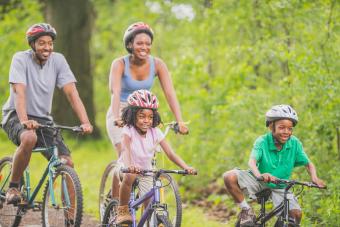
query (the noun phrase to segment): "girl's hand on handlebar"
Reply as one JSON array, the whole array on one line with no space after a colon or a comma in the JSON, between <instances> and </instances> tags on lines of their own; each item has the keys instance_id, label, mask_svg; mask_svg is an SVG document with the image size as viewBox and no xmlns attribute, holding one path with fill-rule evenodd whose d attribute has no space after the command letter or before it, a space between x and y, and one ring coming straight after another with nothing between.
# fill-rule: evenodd
<instances>
[{"instance_id":1,"label":"girl's hand on handlebar","mask_svg":"<svg viewBox=\"0 0 340 227\"><path fill-rule=\"evenodd\" d=\"M29 120L25 121L21 122L21 123L25 129L27 129L32 130L30 129L35 129L39 128L40 125L37 121L33 120Z\"/></svg>"},{"instance_id":2,"label":"girl's hand on handlebar","mask_svg":"<svg viewBox=\"0 0 340 227\"><path fill-rule=\"evenodd\" d=\"M130 166L127 168L129 173L136 174L140 174L142 172L141 168L134 166Z\"/></svg>"},{"instance_id":3,"label":"girl's hand on handlebar","mask_svg":"<svg viewBox=\"0 0 340 227\"><path fill-rule=\"evenodd\" d=\"M193 175L197 175L197 170L192 167L188 167L184 169L189 173L187 174Z\"/></svg>"}]
</instances>

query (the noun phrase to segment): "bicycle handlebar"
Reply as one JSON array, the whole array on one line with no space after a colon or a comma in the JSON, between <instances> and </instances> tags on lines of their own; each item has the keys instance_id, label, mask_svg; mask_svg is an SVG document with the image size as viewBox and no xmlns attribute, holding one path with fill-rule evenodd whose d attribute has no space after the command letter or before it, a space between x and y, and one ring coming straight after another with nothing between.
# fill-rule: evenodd
<instances>
[{"instance_id":1,"label":"bicycle handlebar","mask_svg":"<svg viewBox=\"0 0 340 227\"><path fill-rule=\"evenodd\" d=\"M183 175L189 175L189 172L186 170L174 170L158 169L152 170L154 169L143 169L139 171L138 172L138 173L142 174L151 173L155 174L164 173L171 173ZM132 169L126 168L121 168L121 172L124 173L136 173L136 172L131 170ZM197 175L197 172L193 174L193 175Z\"/></svg>"},{"instance_id":2,"label":"bicycle handlebar","mask_svg":"<svg viewBox=\"0 0 340 227\"><path fill-rule=\"evenodd\" d=\"M325 189L328 187L321 187L312 182L302 182L294 180L290 180L282 179L277 178L273 183L272 181L269 183L280 184L285 184L293 186L294 185L299 185L308 187L312 187L321 189ZM261 175L261 177L256 177L257 181L264 181L264 179Z\"/></svg>"},{"instance_id":3,"label":"bicycle handlebar","mask_svg":"<svg viewBox=\"0 0 340 227\"><path fill-rule=\"evenodd\" d=\"M168 133L169 129L172 129L176 134L179 133L179 127L178 122L173 121L169 123L164 123L164 124L166 127L165 132L164 134L166 135ZM184 122L185 125L189 124L189 122Z\"/></svg>"},{"instance_id":4,"label":"bicycle handlebar","mask_svg":"<svg viewBox=\"0 0 340 227\"><path fill-rule=\"evenodd\" d=\"M84 131L83 130L80 126L71 126L55 125L41 125L40 123L39 128L44 128L53 129L55 130L60 129L67 130L80 133Z\"/></svg>"}]
</instances>

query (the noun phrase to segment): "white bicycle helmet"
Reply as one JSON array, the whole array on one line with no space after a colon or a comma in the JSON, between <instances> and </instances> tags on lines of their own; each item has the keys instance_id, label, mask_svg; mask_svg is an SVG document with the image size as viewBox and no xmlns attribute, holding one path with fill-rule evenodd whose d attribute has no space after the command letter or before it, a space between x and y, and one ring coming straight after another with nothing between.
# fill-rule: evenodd
<instances>
[{"instance_id":1,"label":"white bicycle helmet","mask_svg":"<svg viewBox=\"0 0 340 227\"><path fill-rule=\"evenodd\" d=\"M266 116L266 127L268 127L271 122L278 120L284 119L288 119L292 121L295 127L298 122L298 117L296 112L291 106L282 104L283 105L276 105L270 108L272 109L268 110L265 116Z\"/></svg>"}]
</instances>

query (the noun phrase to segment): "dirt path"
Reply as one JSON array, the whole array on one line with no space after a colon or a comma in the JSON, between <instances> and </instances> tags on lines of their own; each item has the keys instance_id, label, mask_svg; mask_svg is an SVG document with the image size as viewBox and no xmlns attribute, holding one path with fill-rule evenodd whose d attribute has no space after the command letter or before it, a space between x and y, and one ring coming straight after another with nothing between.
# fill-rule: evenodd
<instances>
[{"instance_id":1,"label":"dirt path","mask_svg":"<svg viewBox=\"0 0 340 227\"><path fill-rule=\"evenodd\" d=\"M36 212L30 211L25 214L21 222L20 227L41 227L41 214L40 212ZM100 222L93 217L88 215L84 215L82 221L82 225L80 226L89 227L95 227L100 226ZM3 225L3 220L0 220L0 227L9 227L4 224Z\"/></svg>"}]
</instances>

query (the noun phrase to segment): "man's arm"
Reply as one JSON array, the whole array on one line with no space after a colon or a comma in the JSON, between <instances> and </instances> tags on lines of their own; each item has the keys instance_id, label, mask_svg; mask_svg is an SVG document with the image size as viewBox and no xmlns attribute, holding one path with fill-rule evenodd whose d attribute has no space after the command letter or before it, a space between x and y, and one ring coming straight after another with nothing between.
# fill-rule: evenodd
<instances>
[{"instance_id":1,"label":"man's arm","mask_svg":"<svg viewBox=\"0 0 340 227\"><path fill-rule=\"evenodd\" d=\"M26 87L24 84L18 83L15 83L11 84L13 90L16 95L15 98L15 107L17 115L21 124L26 125L26 128L29 129L33 129L38 127L38 123L36 121L32 120L28 120L28 118L26 108Z\"/></svg>"},{"instance_id":2,"label":"man's arm","mask_svg":"<svg viewBox=\"0 0 340 227\"><path fill-rule=\"evenodd\" d=\"M79 119L81 123L81 127L83 128L85 134L86 133L91 133L93 129L92 125L91 125L89 120L84 106L82 101L81 100L78 92L76 88L75 83L68 83L70 84L66 84L63 88L63 92L64 92L74 111Z\"/></svg>"}]
</instances>

